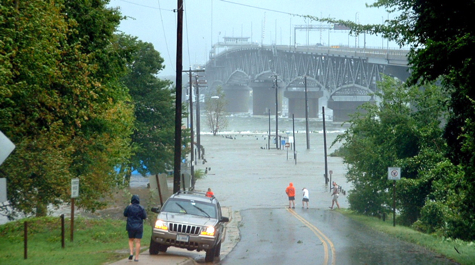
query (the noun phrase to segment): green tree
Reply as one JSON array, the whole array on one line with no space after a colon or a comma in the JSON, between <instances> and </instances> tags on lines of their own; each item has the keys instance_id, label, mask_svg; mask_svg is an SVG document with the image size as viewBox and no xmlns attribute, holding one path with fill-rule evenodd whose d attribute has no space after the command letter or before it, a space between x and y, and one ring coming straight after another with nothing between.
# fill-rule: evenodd
<instances>
[{"instance_id":1,"label":"green tree","mask_svg":"<svg viewBox=\"0 0 475 265\"><path fill-rule=\"evenodd\" d=\"M358 212L373 215L378 214L385 211L385 206L392 205L392 182L387 179L387 167L401 166L404 179L398 182L398 208L402 213L401 223L410 224L416 221L427 196L431 191L433 178L420 178L421 171L429 171L441 158L437 150L438 146L443 146L441 139L442 131L440 125L443 114L443 104L439 104L444 97L439 87L432 85L427 85L422 89L415 87L407 87L400 82L385 76L383 82L377 83L382 92L375 94L383 100L380 104L367 103L363 105L364 112L359 112L352 117L349 129L343 134L337 137L345 150L344 160L349 166L347 177L354 187L349 196L350 207Z\"/></svg>"},{"instance_id":2,"label":"green tree","mask_svg":"<svg viewBox=\"0 0 475 265\"><path fill-rule=\"evenodd\" d=\"M171 82L166 80L161 80L155 76L164 68L163 64L164 60L154 48L152 44L139 41L134 38L122 35L120 41L127 44L123 46L137 47L128 66L129 72L122 80L124 84L129 90L134 107L134 111L136 119L134 132L132 136L132 143L134 147L134 154L131 158L129 167L132 171L136 170L144 176L148 173L153 174L163 173L173 165L174 145L174 116L175 114L173 90L171 88ZM127 175L130 180L130 170Z\"/></svg>"},{"instance_id":3,"label":"green tree","mask_svg":"<svg viewBox=\"0 0 475 265\"><path fill-rule=\"evenodd\" d=\"M475 66L475 24L470 20L475 8L475 2L471 1L413 0L378 0L368 7L384 8L389 12L395 12L398 16L382 25L358 25L351 21L309 17L317 20L343 24L349 26L355 34L366 32L374 34L378 34L395 41L400 45L410 45L411 49L408 57L412 72L409 82L411 84L423 83L440 79L445 90L450 94L449 101L449 115L443 136L447 144L446 155L458 170L463 172L448 171L464 178L454 178L459 181L456 190L450 190L447 194L454 194L465 193L451 209L463 221L458 224L462 227L455 229L460 232L450 236L473 240L475 236L475 215L473 211L475 207L475 93L475 75L473 70Z\"/></svg>"},{"instance_id":4,"label":"green tree","mask_svg":"<svg viewBox=\"0 0 475 265\"><path fill-rule=\"evenodd\" d=\"M227 103L224 92L221 86L216 87L216 91L207 93L205 98L206 106L205 104L206 120L207 124L211 130L214 136L216 136L217 132L226 128L227 126L227 122L225 110Z\"/></svg>"},{"instance_id":5,"label":"green tree","mask_svg":"<svg viewBox=\"0 0 475 265\"><path fill-rule=\"evenodd\" d=\"M69 10L68 1L47 2L38 0L26 2L3 1L0 7L0 69L2 81L0 85L0 129L18 146L2 167L2 175L6 176L9 189L8 197L11 208L28 214L45 215L47 204L58 205L70 200L70 178L79 177L81 182L80 197L77 201L77 206L92 210L102 206L98 199L108 194L113 186L121 180L114 170L114 166L123 162L130 155L129 138L133 123L132 109L124 101L128 100L127 90L116 79L125 73L125 64L126 52L113 50L113 33L121 18L117 11L105 9L105 1L94 1L82 4L80 16L76 18L77 10ZM87 31L99 27L105 30L98 33L96 41L83 41L93 33ZM95 17L87 27L79 27L83 15ZM109 66L108 73L98 70L104 66Z\"/></svg>"}]
</instances>

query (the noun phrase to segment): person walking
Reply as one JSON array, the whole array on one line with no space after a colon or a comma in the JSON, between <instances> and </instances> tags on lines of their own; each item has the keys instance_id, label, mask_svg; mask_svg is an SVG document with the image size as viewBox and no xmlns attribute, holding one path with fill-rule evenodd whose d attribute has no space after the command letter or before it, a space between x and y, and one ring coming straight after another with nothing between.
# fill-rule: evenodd
<instances>
[{"instance_id":1,"label":"person walking","mask_svg":"<svg viewBox=\"0 0 475 265\"><path fill-rule=\"evenodd\" d=\"M338 188L338 184L337 186L336 182L333 182L333 191L331 195L333 196L332 199L332 206L328 208L333 209L335 202L339 210L340 207L338 201L339 193Z\"/></svg>"},{"instance_id":2,"label":"person walking","mask_svg":"<svg viewBox=\"0 0 475 265\"><path fill-rule=\"evenodd\" d=\"M307 188L306 190L305 186L302 190L303 192L302 205L302 207L303 209L306 203L306 207L308 210L309 196L309 192Z\"/></svg>"},{"instance_id":3,"label":"person walking","mask_svg":"<svg viewBox=\"0 0 475 265\"><path fill-rule=\"evenodd\" d=\"M135 257L134 261L137 262L139 261L140 246L140 242L143 235L143 222L147 217L146 211L140 204L140 200L138 195L133 195L131 199L131 203L125 208L124 212L124 216L127 217L127 222L126 229L128 232L129 242L128 240L130 253L128 260L132 260L134 256L134 242L135 244Z\"/></svg>"},{"instance_id":4,"label":"person walking","mask_svg":"<svg viewBox=\"0 0 475 265\"><path fill-rule=\"evenodd\" d=\"M289 208L293 208L294 210L295 206L295 187L294 187L292 182L290 182L288 187L287 187L285 191L289 199ZM293 207L292 206L293 204Z\"/></svg>"}]
</instances>

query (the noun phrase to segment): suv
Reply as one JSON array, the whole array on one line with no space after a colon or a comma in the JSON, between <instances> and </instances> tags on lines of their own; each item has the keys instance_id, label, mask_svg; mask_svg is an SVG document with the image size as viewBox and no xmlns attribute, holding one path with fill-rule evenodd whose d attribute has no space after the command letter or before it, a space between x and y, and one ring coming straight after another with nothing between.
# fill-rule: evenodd
<instances>
[{"instance_id":1,"label":"suv","mask_svg":"<svg viewBox=\"0 0 475 265\"><path fill-rule=\"evenodd\" d=\"M225 237L225 230L224 223L229 222L229 217L222 217L221 207L218 201L214 196L208 197L203 193L187 191L179 191L171 196L164 204L162 208L151 208L152 212L158 213L157 219L153 228L150 245L149 253L154 256L160 252L165 252L169 246L173 246L190 250L206 251L205 262L212 262L215 257L219 257L222 243Z\"/></svg>"}]
</instances>

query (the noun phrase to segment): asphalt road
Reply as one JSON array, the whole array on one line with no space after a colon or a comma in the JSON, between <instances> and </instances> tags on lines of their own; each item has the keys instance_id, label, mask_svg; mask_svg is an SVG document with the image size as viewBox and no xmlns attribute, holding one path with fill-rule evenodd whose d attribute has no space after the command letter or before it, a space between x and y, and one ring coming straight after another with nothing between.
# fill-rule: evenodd
<instances>
[{"instance_id":1,"label":"asphalt road","mask_svg":"<svg viewBox=\"0 0 475 265\"><path fill-rule=\"evenodd\" d=\"M230 137L202 135L201 142L205 149L206 164L199 163L194 169L208 169L208 175L196 182L196 189L204 191L211 187L222 205L230 208L239 213L241 220L239 227L240 240L232 249L229 254L222 255L221 261L216 263L227 265L242 264L455 264L420 247L393 239L383 234L364 228L340 214L327 208L331 205L331 196L323 178L324 168L323 134L315 133L310 135L310 149L306 148L306 138L304 132L296 135L297 149L297 163L293 158L293 151L270 149L265 149L267 141L263 135L235 134ZM346 190L352 189L343 176L347 170L339 157L328 157L328 169L333 171L332 178ZM289 210L287 197L284 190L291 181L297 189L296 209ZM310 206L308 210L301 208L301 195L300 191L304 186L310 191ZM328 155L339 146L329 148L331 143L337 134L330 132L327 136ZM349 207L345 196L340 196L340 206L344 208ZM204 263L198 256L195 262Z\"/></svg>"}]
</instances>

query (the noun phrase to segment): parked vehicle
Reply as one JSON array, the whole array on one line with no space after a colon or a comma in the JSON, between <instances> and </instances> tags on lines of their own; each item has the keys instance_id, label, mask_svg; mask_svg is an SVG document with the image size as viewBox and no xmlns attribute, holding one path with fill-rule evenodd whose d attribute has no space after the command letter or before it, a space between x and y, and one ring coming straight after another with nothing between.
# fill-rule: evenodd
<instances>
[{"instance_id":1,"label":"parked vehicle","mask_svg":"<svg viewBox=\"0 0 475 265\"><path fill-rule=\"evenodd\" d=\"M222 217L221 207L218 200L214 196L210 197L206 197L204 193L189 191L185 192L181 191L174 194L164 203L163 207L152 208L152 212L158 213L157 219L153 228L150 245L149 253L154 256L160 252L166 252L168 247L172 246L186 249L192 251L206 251L205 262L212 262L215 257L219 257L222 243L225 239L225 223L229 221L229 217Z\"/></svg>"}]
</instances>

